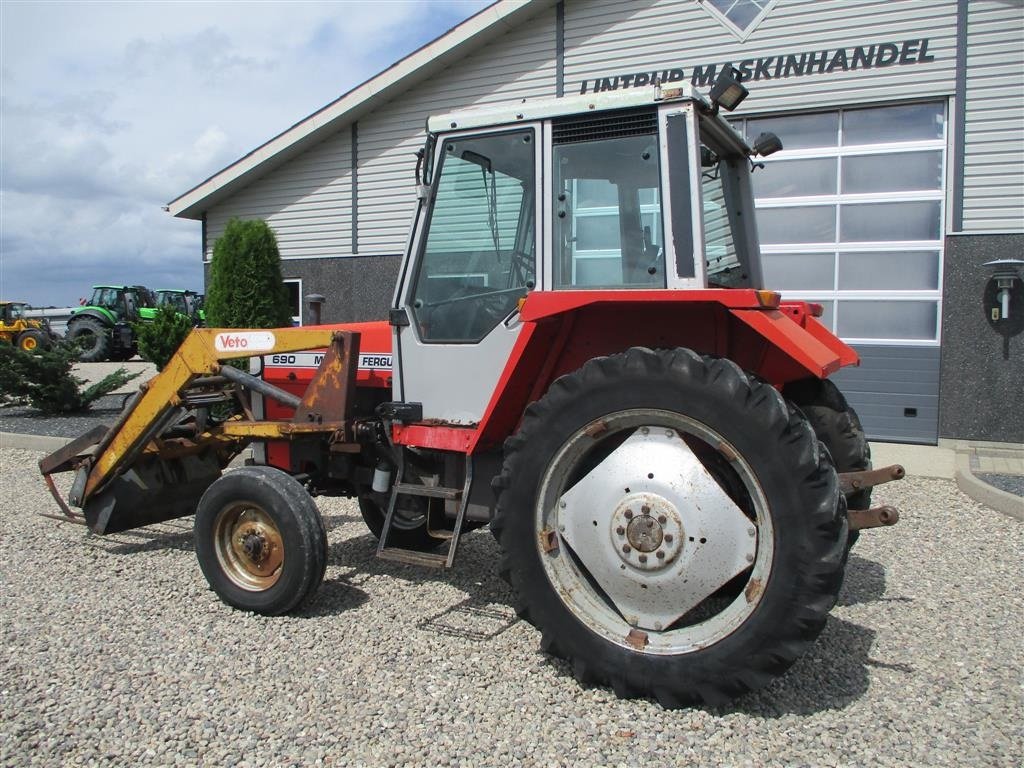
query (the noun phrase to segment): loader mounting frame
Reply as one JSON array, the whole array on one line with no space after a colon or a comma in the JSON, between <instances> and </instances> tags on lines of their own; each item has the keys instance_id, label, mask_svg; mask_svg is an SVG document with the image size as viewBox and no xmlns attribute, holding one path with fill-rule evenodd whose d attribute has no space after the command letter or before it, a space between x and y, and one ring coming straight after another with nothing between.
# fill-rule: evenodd
<instances>
[{"instance_id":1,"label":"loader mounting frame","mask_svg":"<svg viewBox=\"0 0 1024 768\"><path fill-rule=\"evenodd\" d=\"M48 516L87 525L96 533L108 533L190 514L202 493L251 440L285 440L314 435L326 436L330 446L353 445L353 434L348 418L354 393L360 334L354 332L302 328L263 330L194 329L160 374L140 386L111 428L98 427L39 461L39 469L64 516ZM321 367L300 398L230 365L230 360L323 347L328 348ZM269 397L295 409L291 420L254 420L249 392ZM68 502L84 511L78 514L64 501L52 478L56 473L76 472ZM242 412L222 421L210 420L207 405L233 401ZM168 483L175 483L174 493L168 493Z\"/></svg>"}]
</instances>

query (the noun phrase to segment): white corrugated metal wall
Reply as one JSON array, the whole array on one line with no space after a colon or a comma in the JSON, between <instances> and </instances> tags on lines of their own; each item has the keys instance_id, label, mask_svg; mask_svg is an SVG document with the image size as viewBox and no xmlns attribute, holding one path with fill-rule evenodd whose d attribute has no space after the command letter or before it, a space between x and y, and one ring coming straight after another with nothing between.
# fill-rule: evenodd
<instances>
[{"instance_id":1,"label":"white corrugated metal wall","mask_svg":"<svg viewBox=\"0 0 1024 768\"><path fill-rule=\"evenodd\" d=\"M1019 0L971 0L968 5L966 107L964 161L964 232L1019 231L1024 227L1024 73L1024 3Z\"/></svg>"},{"instance_id":2,"label":"white corrugated metal wall","mask_svg":"<svg viewBox=\"0 0 1024 768\"><path fill-rule=\"evenodd\" d=\"M232 217L265 219L275 231L282 254L289 258L314 258L344 255L351 252L350 234L352 205L350 169L351 165L351 132L347 125L328 139L273 171L207 212L206 259L211 258L214 241L221 235L228 220Z\"/></svg>"},{"instance_id":3,"label":"white corrugated metal wall","mask_svg":"<svg viewBox=\"0 0 1024 768\"><path fill-rule=\"evenodd\" d=\"M554 11L550 9L486 46L484 50L460 60L359 122L358 163L359 255L402 253L414 204L414 154L423 144L426 117L430 114L530 97L549 97L555 95L555 58Z\"/></svg>"},{"instance_id":4,"label":"white corrugated metal wall","mask_svg":"<svg viewBox=\"0 0 1024 768\"><path fill-rule=\"evenodd\" d=\"M433 113L530 97L549 97L555 95L555 10L547 10L488 44L483 50L463 58L358 121L357 144L358 254L363 255L394 255L403 252L415 199L414 181L415 153L423 144L426 117ZM231 216L265 218L276 231L284 259L340 257L352 254L351 127L346 124L333 137L284 164L207 212L206 259L211 255L213 243Z\"/></svg>"},{"instance_id":5,"label":"white corrugated metal wall","mask_svg":"<svg viewBox=\"0 0 1024 768\"><path fill-rule=\"evenodd\" d=\"M695 65L732 63L737 66L745 59L927 38L933 62L765 80L750 84L753 94L738 112L759 112L822 107L953 94L955 82L956 0L814 0L780 0L747 38L742 42L696 2L669 0L624 3L617 0L565 0L566 47L565 62L566 93L577 92L583 79L679 66L689 73Z\"/></svg>"}]
</instances>

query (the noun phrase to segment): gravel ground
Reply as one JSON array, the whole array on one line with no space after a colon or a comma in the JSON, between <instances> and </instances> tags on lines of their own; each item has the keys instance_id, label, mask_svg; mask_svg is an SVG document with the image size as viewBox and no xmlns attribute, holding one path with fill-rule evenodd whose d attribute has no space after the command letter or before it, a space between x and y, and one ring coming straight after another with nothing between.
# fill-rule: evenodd
<instances>
[{"instance_id":1,"label":"gravel ground","mask_svg":"<svg viewBox=\"0 0 1024 768\"><path fill-rule=\"evenodd\" d=\"M33 468L40 454L5 449L0 456L4 516L0 520L0 621L3 649L0 683L0 762L6 765L508 765L577 766L776 765L1009 766L1023 763L1024 527L969 500L949 481L911 479L876 490L878 502L899 505L905 514L897 529L866 532L852 556L842 597L818 643L785 677L727 709L664 710L649 700L620 701L604 688L580 688L567 666L540 653L537 633L512 613L508 589L495 573L496 546L486 530L466 536L455 572L441 573L380 561L352 502L319 500L330 532L330 566L317 598L298 616L269 619L232 611L209 591L193 557L190 519L104 538L86 536L83 529L32 516L54 507Z\"/></svg>"}]
</instances>

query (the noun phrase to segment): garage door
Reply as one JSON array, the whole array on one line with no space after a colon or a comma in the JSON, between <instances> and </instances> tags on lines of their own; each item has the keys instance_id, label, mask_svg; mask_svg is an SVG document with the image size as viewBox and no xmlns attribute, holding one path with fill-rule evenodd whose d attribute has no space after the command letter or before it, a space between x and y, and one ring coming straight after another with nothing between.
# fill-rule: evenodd
<instances>
[{"instance_id":1,"label":"garage door","mask_svg":"<svg viewBox=\"0 0 1024 768\"><path fill-rule=\"evenodd\" d=\"M781 137L786 149L769 158L753 176L766 286L783 292L785 297L820 302L825 308L823 320L834 332L861 352L862 367L842 373L837 379L873 439L933 443L937 440L938 373L945 175L946 116L945 103L922 103L794 115L749 118L739 122L750 140L769 130Z\"/></svg>"}]
</instances>

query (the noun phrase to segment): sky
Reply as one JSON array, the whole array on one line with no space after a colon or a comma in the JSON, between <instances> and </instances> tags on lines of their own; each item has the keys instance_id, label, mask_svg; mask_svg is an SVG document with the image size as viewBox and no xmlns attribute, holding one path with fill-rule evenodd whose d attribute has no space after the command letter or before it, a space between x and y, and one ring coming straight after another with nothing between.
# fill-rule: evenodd
<instances>
[{"instance_id":1,"label":"sky","mask_svg":"<svg viewBox=\"0 0 1024 768\"><path fill-rule=\"evenodd\" d=\"M201 223L172 217L162 207L198 183L489 4L489 0L378 0L374 2L23 2L0 0L0 298L45 306L77 305L97 282L202 290Z\"/></svg>"}]
</instances>

